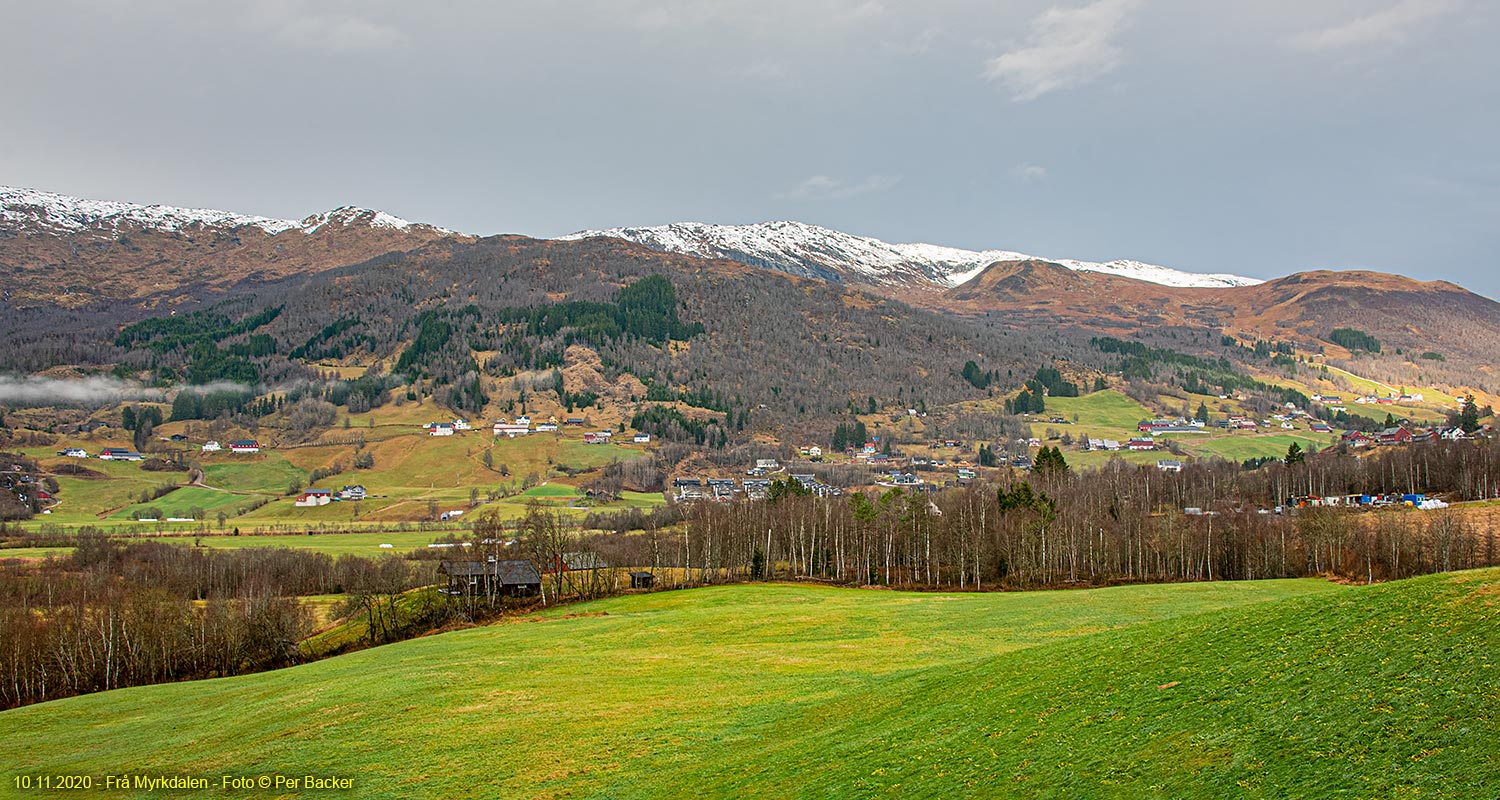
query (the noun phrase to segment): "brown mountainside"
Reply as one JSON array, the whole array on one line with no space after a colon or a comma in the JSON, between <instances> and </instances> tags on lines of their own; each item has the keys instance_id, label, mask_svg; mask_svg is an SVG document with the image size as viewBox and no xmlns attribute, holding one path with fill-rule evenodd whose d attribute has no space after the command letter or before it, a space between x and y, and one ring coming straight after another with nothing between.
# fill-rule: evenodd
<instances>
[{"instance_id":1,"label":"brown mountainside","mask_svg":"<svg viewBox=\"0 0 1500 800\"><path fill-rule=\"evenodd\" d=\"M13 213L0 219L0 296L6 305L23 307L47 304L77 307L99 300L165 299L180 290L209 288L217 291L247 281L267 281L355 264L389 252L413 250L438 240L471 238L425 224L388 224L384 215L364 209L339 209L305 219L301 226L274 232L252 224L220 224L212 220L165 227L127 218L110 218L65 226L49 222L41 209L31 216Z\"/></svg>"},{"instance_id":2,"label":"brown mountainside","mask_svg":"<svg viewBox=\"0 0 1500 800\"><path fill-rule=\"evenodd\" d=\"M910 297L911 301L965 313L1003 312L1038 321L1051 321L1128 334L1147 326L1178 325L1214 327L1242 337L1317 343L1336 351L1326 340L1333 329L1348 326L1372 334L1392 346L1483 361L1500 343L1500 304L1445 281L1423 282L1395 275L1363 271L1318 271L1299 273L1253 286L1225 288L1174 288L1111 275L1073 271L1045 261L997 262L966 283L928 298Z\"/></svg>"}]
</instances>

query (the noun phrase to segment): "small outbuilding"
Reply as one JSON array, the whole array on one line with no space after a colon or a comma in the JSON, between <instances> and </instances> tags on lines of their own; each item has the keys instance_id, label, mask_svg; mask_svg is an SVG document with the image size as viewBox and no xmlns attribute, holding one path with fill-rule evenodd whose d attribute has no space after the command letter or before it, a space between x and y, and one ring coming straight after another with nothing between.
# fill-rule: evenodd
<instances>
[{"instance_id":1,"label":"small outbuilding","mask_svg":"<svg viewBox=\"0 0 1500 800\"><path fill-rule=\"evenodd\" d=\"M632 589L649 589L653 588L654 582L654 574L648 571L632 571L630 574L630 585Z\"/></svg>"}]
</instances>

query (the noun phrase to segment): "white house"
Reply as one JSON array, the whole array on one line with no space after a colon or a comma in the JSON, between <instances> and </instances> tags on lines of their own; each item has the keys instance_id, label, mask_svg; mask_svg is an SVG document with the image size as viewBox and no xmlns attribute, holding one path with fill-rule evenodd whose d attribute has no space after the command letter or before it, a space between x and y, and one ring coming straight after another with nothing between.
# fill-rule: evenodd
<instances>
[{"instance_id":1,"label":"white house","mask_svg":"<svg viewBox=\"0 0 1500 800\"><path fill-rule=\"evenodd\" d=\"M548 422L544 423L539 423L536 427L536 432L554 432L558 430L558 424L553 422Z\"/></svg>"},{"instance_id":2,"label":"white house","mask_svg":"<svg viewBox=\"0 0 1500 800\"><path fill-rule=\"evenodd\" d=\"M1159 460L1156 467L1163 472L1181 472L1183 468L1183 463L1178 460Z\"/></svg>"},{"instance_id":3,"label":"white house","mask_svg":"<svg viewBox=\"0 0 1500 800\"><path fill-rule=\"evenodd\" d=\"M530 429L527 425L518 423L508 423L502 420L493 424L493 435L496 437L505 436L508 438L513 438L520 435L526 435L530 433Z\"/></svg>"},{"instance_id":4,"label":"white house","mask_svg":"<svg viewBox=\"0 0 1500 800\"><path fill-rule=\"evenodd\" d=\"M202 452L217 452L223 449L218 441L209 441L201 446Z\"/></svg>"},{"instance_id":5,"label":"white house","mask_svg":"<svg viewBox=\"0 0 1500 800\"><path fill-rule=\"evenodd\" d=\"M430 436L452 436L455 432L453 424L449 423L433 423L429 429Z\"/></svg>"},{"instance_id":6,"label":"white house","mask_svg":"<svg viewBox=\"0 0 1500 800\"><path fill-rule=\"evenodd\" d=\"M524 415L522 416L518 416L515 420L515 424L529 427L531 423L530 417Z\"/></svg>"},{"instance_id":7,"label":"white house","mask_svg":"<svg viewBox=\"0 0 1500 800\"><path fill-rule=\"evenodd\" d=\"M633 443L650 443L650 435L645 433L636 433L633 438Z\"/></svg>"},{"instance_id":8,"label":"white house","mask_svg":"<svg viewBox=\"0 0 1500 800\"><path fill-rule=\"evenodd\" d=\"M472 430L472 425L465 419L457 419L453 421L452 426L454 429L459 431Z\"/></svg>"},{"instance_id":9,"label":"white house","mask_svg":"<svg viewBox=\"0 0 1500 800\"><path fill-rule=\"evenodd\" d=\"M83 448L68 448L63 451L63 455L66 457L81 458L87 458L88 454Z\"/></svg>"}]
</instances>

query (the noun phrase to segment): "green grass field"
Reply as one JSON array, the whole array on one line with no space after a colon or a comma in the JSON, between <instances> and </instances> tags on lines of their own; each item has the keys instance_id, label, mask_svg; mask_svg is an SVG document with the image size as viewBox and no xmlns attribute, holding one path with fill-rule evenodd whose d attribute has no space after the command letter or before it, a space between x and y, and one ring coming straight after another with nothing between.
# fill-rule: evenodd
<instances>
[{"instance_id":1,"label":"green grass field","mask_svg":"<svg viewBox=\"0 0 1500 800\"><path fill-rule=\"evenodd\" d=\"M27 547L25 548L0 548L0 559L43 559L51 556L62 557L71 554L74 548L70 547Z\"/></svg>"},{"instance_id":2,"label":"green grass field","mask_svg":"<svg viewBox=\"0 0 1500 800\"><path fill-rule=\"evenodd\" d=\"M215 454L204 462L204 481L207 485L226 490L276 495L284 494L292 481L306 481L307 472L290 463L283 454L271 452L254 455Z\"/></svg>"},{"instance_id":3,"label":"green grass field","mask_svg":"<svg viewBox=\"0 0 1500 800\"><path fill-rule=\"evenodd\" d=\"M252 547L287 547L337 555L348 554L374 556L384 552L404 553L411 550L424 548L443 533L431 531L377 531L344 533L269 535L208 535L195 538L174 537L171 541L187 544L196 541L200 546L224 549ZM380 544L391 544L393 548L381 548Z\"/></svg>"},{"instance_id":4,"label":"green grass field","mask_svg":"<svg viewBox=\"0 0 1500 800\"><path fill-rule=\"evenodd\" d=\"M1332 446L1338 440L1334 434L1317 434L1306 431L1288 431L1269 434L1239 434L1207 438L1189 436L1179 437L1186 451L1200 458L1215 456L1234 461L1243 461L1251 458L1285 456L1291 444L1295 442L1305 451L1312 447L1320 450Z\"/></svg>"},{"instance_id":5,"label":"green grass field","mask_svg":"<svg viewBox=\"0 0 1500 800\"><path fill-rule=\"evenodd\" d=\"M358 797L1250 797L1489 797L1500 783L1499 570L1424 578L1373 587L1343 587L1315 580L1127 587L1084 591L995 594L918 594L780 585L737 586L626 597L551 610L532 619L429 637L267 674L114 691L0 713L0 762L25 773L334 774L354 777Z\"/></svg>"},{"instance_id":6,"label":"green grass field","mask_svg":"<svg viewBox=\"0 0 1500 800\"><path fill-rule=\"evenodd\" d=\"M1080 422L1095 426L1135 431L1138 423L1144 419L1152 419L1155 415L1137 402L1121 393L1113 390L1105 390L1078 397L1046 397L1046 412L1039 416L1048 417L1058 416L1071 420L1076 413Z\"/></svg>"},{"instance_id":7,"label":"green grass field","mask_svg":"<svg viewBox=\"0 0 1500 800\"><path fill-rule=\"evenodd\" d=\"M110 515L109 520L130 520L134 512L152 509L161 512L163 518L187 516L192 508L201 508L207 513L206 519L213 519L218 511L223 510L227 516L235 516L238 510L249 505L253 499L246 496L192 486L186 486L147 503L128 506Z\"/></svg>"}]
</instances>

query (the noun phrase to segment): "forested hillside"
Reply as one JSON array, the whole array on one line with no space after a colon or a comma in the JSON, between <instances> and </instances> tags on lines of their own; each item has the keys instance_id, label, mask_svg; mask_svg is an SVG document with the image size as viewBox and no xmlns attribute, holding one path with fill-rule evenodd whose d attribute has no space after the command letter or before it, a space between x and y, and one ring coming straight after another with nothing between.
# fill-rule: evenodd
<instances>
[{"instance_id":1,"label":"forested hillside","mask_svg":"<svg viewBox=\"0 0 1500 800\"><path fill-rule=\"evenodd\" d=\"M985 396L960 374L965 361L979 360L1003 389L1056 359L1104 364L1083 332L1035 331L997 319L957 319L821 281L804 280L730 263L661 254L615 240L554 242L500 237L383 256L359 265L286 279L219 299L208 296L177 305L168 317L117 304L89 314L56 309L24 311L9 331L0 369L33 371L66 364L163 381L273 385L316 377L310 360L395 358L392 370L458 410L479 414L487 400L480 380L563 366L566 347L581 343L599 352L608 379L628 372L645 383L716 399L707 405L721 412L757 412L760 421L841 413L852 401L878 397L882 405L932 405ZM624 288L654 277L661 283L632 297Z\"/></svg>"}]
</instances>

